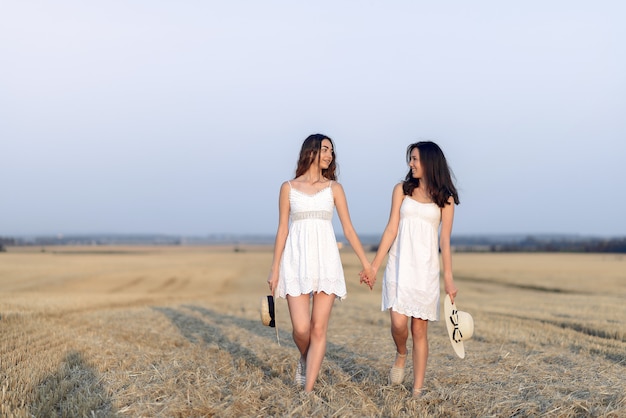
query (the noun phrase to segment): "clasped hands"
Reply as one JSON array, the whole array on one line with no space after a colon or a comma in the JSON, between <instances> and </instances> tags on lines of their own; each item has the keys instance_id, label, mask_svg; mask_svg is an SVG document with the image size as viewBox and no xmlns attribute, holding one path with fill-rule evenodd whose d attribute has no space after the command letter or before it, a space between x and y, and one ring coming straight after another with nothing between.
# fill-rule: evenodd
<instances>
[{"instance_id":1,"label":"clasped hands","mask_svg":"<svg viewBox=\"0 0 626 418\"><path fill-rule=\"evenodd\" d=\"M359 272L360 282L360 283L364 283L368 285L371 291L376 281L376 271L370 266L367 268L365 268Z\"/></svg>"}]
</instances>

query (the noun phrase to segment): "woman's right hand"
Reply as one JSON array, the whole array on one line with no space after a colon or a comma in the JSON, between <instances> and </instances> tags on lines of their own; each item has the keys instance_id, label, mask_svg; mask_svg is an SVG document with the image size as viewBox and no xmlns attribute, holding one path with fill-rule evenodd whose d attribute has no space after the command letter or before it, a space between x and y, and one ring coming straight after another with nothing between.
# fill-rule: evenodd
<instances>
[{"instance_id":1,"label":"woman's right hand","mask_svg":"<svg viewBox=\"0 0 626 418\"><path fill-rule=\"evenodd\" d=\"M361 283L366 283L370 288L370 290L372 290L376 280L376 271L370 266L368 267L364 267L359 274Z\"/></svg>"},{"instance_id":2,"label":"woman's right hand","mask_svg":"<svg viewBox=\"0 0 626 418\"><path fill-rule=\"evenodd\" d=\"M274 296L275 290L277 286L278 282L278 274L274 274L273 271L270 271L267 281L271 295Z\"/></svg>"}]
</instances>

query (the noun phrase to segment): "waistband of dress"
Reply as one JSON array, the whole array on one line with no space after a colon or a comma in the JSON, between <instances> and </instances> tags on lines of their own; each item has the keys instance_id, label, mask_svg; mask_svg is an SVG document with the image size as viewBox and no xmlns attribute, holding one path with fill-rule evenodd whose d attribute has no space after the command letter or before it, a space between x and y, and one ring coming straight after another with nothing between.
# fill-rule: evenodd
<instances>
[{"instance_id":1,"label":"waistband of dress","mask_svg":"<svg viewBox=\"0 0 626 418\"><path fill-rule=\"evenodd\" d=\"M328 211L307 211L303 212L296 212L291 214L289 218L293 221L296 221L309 219L332 220L333 213Z\"/></svg>"}]
</instances>

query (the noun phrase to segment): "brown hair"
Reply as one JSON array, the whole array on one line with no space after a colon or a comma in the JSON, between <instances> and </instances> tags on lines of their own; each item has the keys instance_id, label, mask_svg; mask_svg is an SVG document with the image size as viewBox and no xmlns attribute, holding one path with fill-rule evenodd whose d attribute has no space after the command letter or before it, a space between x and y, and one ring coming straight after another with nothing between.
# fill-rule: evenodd
<instances>
[{"instance_id":1,"label":"brown hair","mask_svg":"<svg viewBox=\"0 0 626 418\"><path fill-rule=\"evenodd\" d=\"M322 175L329 180L336 180L337 174L337 169L335 149L332 139L327 136L320 134L313 134L306 138L302 145L295 175L296 178L305 173L316 159L319 163L320 152L324 138L330 141L333 149L333 159L328 168L322 170Z\"/></svg>"},{"instance_id":2,"label":"brown hair","mask_svg":"<svg viewBox=\"0 0 626 418\"><path fill-rule=\"evenodd\" d=\"M428 192L435 203L442 209L448 203L448 199L452 196L455 204L459 204L460 202L456 188L453 181L454 176L448 165L445 157L440 147L432 141L422 141L408 145L406 155L408 164L411 158L411 152L417 148L420 156L420 161L424 174L424 178L428 187ZM415 188L419 187L419 179L413 177L410 169L403 183L403 193L410 196Z\"/></svg>"}]
</instances>

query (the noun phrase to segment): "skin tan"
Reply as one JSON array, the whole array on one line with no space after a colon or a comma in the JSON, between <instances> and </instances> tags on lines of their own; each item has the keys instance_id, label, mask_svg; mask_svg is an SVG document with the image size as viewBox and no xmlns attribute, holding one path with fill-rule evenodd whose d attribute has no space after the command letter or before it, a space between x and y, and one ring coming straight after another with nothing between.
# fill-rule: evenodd
<instances>
[{"instance_id":1,"label":"skin tan","mask_svg":"<svg viewBox=\"0 0 626 418\"><path fill-rule=\"evenodd\" d=\"M446 293L450 295L452 302L457 293L453 278L450 239L454 214L454 201L451 196L448 205L441 209L441 227L439 240L442 258L443 275ZM428 344L427 333L428 321L411 317L411 331L413 343L413 348L414 379L413 392L416 396L422 391L428 355ZM378 250L372 263L372 268L375 275L383 260L397 236L400 219L400 209L404 196L402 185L400 182L393 188L391 209L388 223L383 233ZM404 367L406 360L408 333L408 324L409 318L390 309L391 325L391 334L397 349L397 353L404 356L396 356L394 366ZM420 179L420 187L415 189L410 197L421 203L431 203L432 199L427 191L427 183L422 179L423 171L419 156L419 151L416 147L411 153L409 164L413 177ZM367 276L363 271L361 276Z\"/></svg>"},{"instance_id":2,"label":"skin tan","mask_svg":"<svg viewBox=\"0 0 626 418\"><path fill-rule=\"evenodd\" d=\"M292 324L294 341L301 355L302 359L306 361L306 375L305 392L311 392L319 373L326 350L326 335L332 308L336 295L321 292L313 294L311 314L309 314L310 308L310 295L286 296ZM334 197L335 208L342 225L344 235L355 252L361 262L363 269L369 273L369 277L375 277L358 236L352 224L343 187L335 181L331 182L322 175L322 170L328 168L333 158L332 143L326 139L322 141L320 155L303 175L291 181L291 186L300 192L312 195L330 186ZM289 197L290 187L288 182L284 182L281 187L279 198L279 223L274 248L274 254L272 266L268 279L269 288L273 296L278 284L280 262L285 246L289 230L289 220L290 206ZM362 277L360 281L367 284L372 289L374 282L366 277Z\"/></svg>"}]
</instances>

